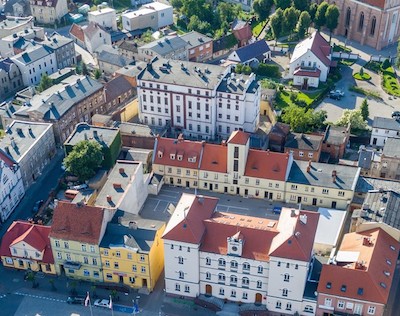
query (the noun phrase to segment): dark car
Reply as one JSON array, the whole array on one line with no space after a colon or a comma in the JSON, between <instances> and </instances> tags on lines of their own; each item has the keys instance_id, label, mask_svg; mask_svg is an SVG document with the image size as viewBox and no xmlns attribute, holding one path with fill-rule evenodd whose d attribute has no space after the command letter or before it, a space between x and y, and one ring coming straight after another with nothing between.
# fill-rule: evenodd
<instances>
[{"instance_id":1,"label":"dark car","mask_svg":"<svg viewBox=\"0 0 400 316\"><path fill-rule=\"evenodd\" d=\"M43 205L44 201L42 200L38 200L37 202L36 200L34 207L33 206L32 212L34 213L38 212L41 206Z\"/></svg>"},{"instance_id":2,"label":"dark car","mask_svg":"<svg viewBox=\"0 0 400 316\"><path fill-rule=\"evenodd\" d=\"M67 299L67 303L70 304L84 305L85 301L85 297L83 296L69 296Z\"/></svg>"},{"instance_id":3,"label":"dark car","mask_svg":"<svg viewBox=\"0 0 400 316\"><path fill-rule=\"evenodd\" d=\"M393 111L391 115L392 117L392 118L396 119L400 118L400 111Z\"/></svg>"}]
</instances>

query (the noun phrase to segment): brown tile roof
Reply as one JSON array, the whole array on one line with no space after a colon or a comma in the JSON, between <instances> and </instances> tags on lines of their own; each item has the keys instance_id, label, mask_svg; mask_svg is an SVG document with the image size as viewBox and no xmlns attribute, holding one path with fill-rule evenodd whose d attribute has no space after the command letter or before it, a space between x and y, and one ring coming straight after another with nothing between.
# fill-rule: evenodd
<instances>
[{"instance_id":1,"label":"brown tile roof","mask_svg":"<svg viewBox=\"0 0 400 316\"><path fill-rule=\"evenodd\" d=\"M70 29L69 33L81 41L84 42L84 33L82 27L76 24L73 24Z\"/></svg>"},{"instance_id":2,"label":"brown tile roof","mask_svg":"<svg viewBox=\"0 0 400 316\"><path fill-rule=\"evenodd\" d=\"M214 213L213 217L204 221L206 228L206 234L200 248L201 251L226 255L227 253L227 238L232 236L239 232L244 241L243 249L241 257L251 259L263 261L269 261L269 252L271 244L275 236L280 233L276 230L277 225L277 221L228 213L219 213Z\"/></svg>"},{"instance_id":3,"label":"brown tile roof","mask_svg":"<svg viewBox=\"0 0 400 316\"><path fill-rule=\"evenodd\" d=\"M200 159L203 146L202 142L189 141L182 138L177 139L161 138L156 138L156 149L153 164L157 164L180 167L185 168L197 169L200 163ZM181 158L177 156L183 156Z\"/></svg>"},{"instance_id":4,"label":"brown tile roof","mask_svg":"<svg viewBox=\"0 0 400 316\"><path fill-rule=\"evenodd\" d=\"M210 218L218 202L218 198L203 196L199 196L183 193L176 207L176 208L169 221L163 235L163 239L198 244L200 243L205 232L205 227L203 220Z\"/></svg>"},{"instance_id":5,"label":"brown tile roof","mask_svg":"<svg viewBox=\"0 0 400 316\"><path fill-rule=\"evenodd\" d=\"M384 9L386 0L364 0L363 2L372 6L377 7L383 9Z\"/></svg>"},{"instance_id":6,"label":"brown tile roof","mask_svg":"<svg viewBox=\"0 0 400 316\"><path fill-rule=\"evenodd\" d=\"M232 29L233 33L237 39L237 40L241 41L243 40L247 40L251 39L253 35L252 33L251 26L247 22L239 20L235 20L232 24Z\"/></svg>"},{"instance_id":7,"label":"brown tile roof","mask_svg":"<svg viewBox=\"0 0 400 316\"><path fill-rule=\"evenodd\" d=\"M268 179L274 180L285 181L288 167L289 157L289 153L284 153L270 152L269 150L265 151L250 149L248 155L245 170L245 176Z\"/></svg>"},{"instance_id":8,"label":"brown tile roof","mask_svg":"<svg viewBox=\"0 0 400 316\"><path fill-rule=\"evenodd\" d=\"M200 169L203 170L210 171L214 172L227 173L227 146L212 144L206 143L204 147L201 163Z\"/></svg>"},{"instance_id":9,"label":"brown tile roof","mask_svg":"<svg viewBox=\"0 0 400 316\"><path fill-rule=\"evenodd\" d=\"M324 136L320 135L307 134L299 133L293 133L289 134L285 143L285 148L290 148L306 150L317 151L320 149Z\"/></svg>"},{"instance_id":10,"label":"brown tile roof","mask_svg":"<svg viewBox=\"0 0 400 316\"><path fill-rule=\"evenodd\" d=\"M312 35L312 39L311 50L326 66L330 66L330 59L328 58L329 54L330 56L331 48L329 44L321 34L317 31L313 34Z\"/></svg>"},{"instance_id":11,"label":"brown tile roof","mask_svg":"<svg viewBox=\"0 0 400 316\"><path fill-rule=\"evenodd\" d=\"M327 295L331 295L372 302L386 304L388 299L398 256L400 244L380 227L366 231L350 233L345 235L336 258L337 264L325 265L323 266L318 288L318 292ZM328 284L331 288L326 288ZM341 290L345 287L345 291Z\"/></svg>"},{"instance_id":12,"label":"brown tile roof","mask_svg":"<svg viewBox=\"0 0 400 316\"><path fill-rule=\"evenodd\" d=\"M50 231L51 227L34 224L28 222L18 221L14 221L10 226L7 231L4 235L2 239L0 251L0 255L10 257L17 257L10 253L10 246L14 245L22 241L28 244L39 252L43 252L43 258L40 262L49 263L54 263L54 259L52 254L50 241L49 236Z\"/></svg>"},{"instance_id":13,"label":"brown tile roof","mask_svg":"<svg viewBox=\"0 0 400 316\"><path fill-rule=\"evenodd\" d=\"M320 76L321 71L318 69L308 69L310 70L303 68L299 67L294 71L293 75L300 76L315 77L319 78Z\"/></svg>"},{"instance_id":14,"label":"brown tile roof","mask_svg":"<svg viewBox=\"0 0 400 316\"><path fill-rule=\"evenodd\" d=\"M101 237L102 227L104 214L104 210L101 208L92 206L75 204L67 202L62 202L60 201L54 211L53 222L51 229L50 237L93 244L99 244Z\"/></svg>"},{"instance_id":15,"label":"brown tile roof","mask_svg":"<svg viewBox=\"0 0 400 316\"><path fill-rule=\"evenodd\" d=\"M241 145L246 145L247 142L250 136L250 134L239 130L232 132L227 142L229 143Z\"/></svg>"}]
</instances>

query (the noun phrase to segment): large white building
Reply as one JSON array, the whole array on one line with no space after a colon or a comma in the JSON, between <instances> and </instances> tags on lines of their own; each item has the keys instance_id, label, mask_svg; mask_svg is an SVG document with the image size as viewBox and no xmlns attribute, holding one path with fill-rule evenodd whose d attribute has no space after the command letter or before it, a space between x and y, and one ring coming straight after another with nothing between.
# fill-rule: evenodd
<instances>
[{"instance_id":1,"label":"large white building","mask_svg":"<svg viewBox=\"0 0 400 316\"><path fill-rule=\"evenodd\" d=\"M24 85L27 86L36 85L40 83L42 75L45 74L50 75L58 70L56 57L55 53L53 49L47 46L35 45L35 46L26 51L9 58L20 68Z\"/></svg>"},{"instance_id":2,"label":"large white building","mask_svg":"<svg viewBox=\"0 0 400 316\"><path fill-rule=\"evenodd\" d=\"M260 101L260 87L253 73L249 76L235 74L231 69L216 65L207 65L199 63L163 59L156 56L138 76L139 119L145 124L156 126L171 126L176 132L181 132L187 136L202 139L214 139L218 137L228 137L232 131L240 129L252 133L257 130L259 123Z\"/></svg>"},{"instance_id":3,"label":"large white building","mask_svg":"<svg viewBox=\"0 0 400 316\"><path fill-rule=\"evenodd\" d=\"M97 23L103 27L113 29L111 30L117 31L117 21L116 12L114 9L107 7L103 8L99 7L98 10L88 12L88 21L91 22Z\"/></svg>"},{"instance_id":4,"label":"large white building","mask_svg":"<svg viewBox=\"0 0 400 316\"><path fill-rule=\"evenodd\" d=\"M315 313L316 303L303 298L304 291L312 259L312 250L319 217L319 213L313 212L283 209L278 221L229 213L215 212L218 201L216 198L183 194L163 234L164 246L165 264L165 285L167 294L194 298L203 295L236 302L264 305L271 311L293 315L296 312L313 311L310 315Z\"/></svg>"},{"instance_id":5,"label":"large white building","mask_svg":"<svg viewBox=\"0 0 400 316\"><path fill-rule=\"evenodd\" d=\"M1 185L0 194L0 218L1 224L7 219L18 204L21 200L25 192L24 188L20 169L18 165L0 149L0 181Z\"/></svg>"},{"instance_id":6,"label":"large white building","mask_svg":"<svg viewBox=\"0 0 400 316\"><path fill-rule=\"evenodd\" d=\"M388 138L400 138L400 119L389 118L381 117L374 117L370 141L370 145L378 147L384 147L385 143Z\"/></svg>"}]
</instances>

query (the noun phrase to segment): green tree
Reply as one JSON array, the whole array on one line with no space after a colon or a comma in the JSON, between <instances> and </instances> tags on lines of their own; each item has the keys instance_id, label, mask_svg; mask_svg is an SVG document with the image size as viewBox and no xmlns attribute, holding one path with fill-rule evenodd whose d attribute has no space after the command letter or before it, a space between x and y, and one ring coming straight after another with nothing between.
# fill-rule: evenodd
<instances>
[{"instance_id":1,"label":"green tree","mask_svg":"<svg viewBox=\"0 0 400 316\"><path fill-rule=\"evenodd\" d=\"M182 8L183 4L183 0L172 0L170 1L172 6L173 6L173 8L179 11Z\"/></svg>"},{"instance_id":2,"label":"green tree","mask_svg":"<svg viewBox=\"0 0 400 316\"><path fill-rule=\"evenodd\" d=\"M326 13L329 6L327 2L323 1L318 7L317 11L316 11L314 23L316 28L319 30L325 25L326 25Z\"/></svg>"},{"instance_id":3,"label":"green tree","mask_svg":"<svg viewBox=\"0 0 400 316\"><path fill-rule=\"evenodd\" d=\"M296 26L297 31L299 38L304 38L308 32L308 29L311 23L311 19L310 15L307 11L303 11L300 15L298 22Z\"/></svg>"},{"instance_id":4,"label":"green tree","mask_svg":"<svg viewBox=\"0 0 400 316\"><path fill-rule=\"evenodd\" d=\"M294 132L308 132L311 127L313 120L312 109L308 109L294 105L291 105L283 110L282 121L285 123L289 124Z\"/></svg>"},{"instance_id":5,"label":"green tree","mask_svg":"<svg viewBox=\"0 0 400 316\"><path fill-rule=\"evenodd\" d=\"M354 130L362 130L366 129L367 125L362 115L361 110L355 110L345 109L343 112L342 117L337 121L336 125L341 126L346 126L350 123L352 132Z\"/></svg>"},{"instance_id":6,"label":"green tree","mask_svg":"<svg viewBox=\"0 0 400 316\"><path fill-rule=\"evenodd\" d=\"M310 15L312 21L314 21L318 7L318 4L314 2L310 5L310 6L308 11Z\"/></svg>"},{"instance_id":7,"label":"green tree","mask_svg":"<svg viewBox=\"0 0 400 316\"><path fill-rule=\"evenodd\" d=\"M312 120L312 125L314 129L320 129L323 127L327 117L327 111L323 110L318 110L320 111L313 111Z\"/></svg>"},{"instance_id":8,"label":"green tree","mask_svg":"<svg viewBox=\"0 0 400 316\"><path fill-rule=\"evenodd\" d=\"M52 80L47 74L43 74L41 78L41 80L37 89L39 93L49 88L53 85L53 81Z\"/></svg>"},{"instance_id":9,"label":"green tree","mask_svg":"<svg viewBox=\"0 0 400 316\"><path fill-rule=\"evenodd\" d=\"M254 0L253 5L253 9L254 11L257 15L259 20L262 21L266 20L270 13L271 9L273 5L273 0Z\"/></svg>"},{"instance_id":10,"label":"green tree","mask_svg":"<svg viewBox=\"0 0 400 316\"><path fill-rule=\"evenodd\" d=\"M308 0L293 0L292 3L295 8L301 11L307 11L309 9L310 1Z\"/></svg>"},{"instance_id":11,"label":"green tree","mask_svg":"<svg viewBox=\"0 0 400 316\"><path fill-rule=\"evenodd\" d=\"M96 69L94 75L95 79L99 79L101 76L101 71L98 69Z\"/></svg>"},{"instance_id":12,"label":"green tree","mask_svg":"<svg viewBox=\"0 0 400 316\"><path fill-rule=\"evenodd\" d=\"M84 75L88 75L89 72L88 71L87 65L83 62L82 63L82 74Z\"/></svg>"},{"instance_id":13,"label":"green tree","mask_svg":"<svg viewBox=\"0 0 400 316\"><path fill-rule=\"evenodd\" d=\"M362 103L360 107L360 109L361 115L364 121L368 119L369 115L369 107L367 99L365 98Z\"/></svg>"},{"instance_id":14,"label":"green tree","mask_svg":"<svg viewBox=\"0 0 400 316\"><path fill-rule=\"evenodd\" d=\"M329 30L330 31L329 42L330 44L331 40L332 32L336 29L338 25L340 12L339 11L338 7L334 4L330 5L329 5L327 9L325 14L326 26Z\"/></svg>"},{"instance_id":15,"label":"green tree","mask_svg":"<svg viewBox=\"0 0 400 316\"><path fill-rule=\"evenodd\" d=\"M297 10L293 7L289 7L284 10L283 17L284 17L283 24L283 33L287 34L288 33L290 34L289 38L290 38L296 26L299 16L299 11Z\"/></svg>"},{"instance_id":16,"label":"green tree","mask_svg":"<svg viewBox=\"0 0 400 316\"><path fill-rule=\"evenodd\" d=\"M208 33L212 31L212 29L210 23L205 21L201 21L199 17L196 15L192 15L190 18L190 20L187 28L189 29L187 30L193 31L191 30L197 31L201 33Z\"/></svg>"},{"instance_id":17,"label":"green tree","mask_svg":"<svg viewBox=\"0 0 400 316\"><path fill-rule=\"evenodd\" d=\"M279 8L278 8L275 13L270 19L270 25L275 41L282 35L283 29L283 10Z\"/></svg>"},{"instance_id":18,"label":"green tree","mask_svg":"<svg viewBox=\"0 0 400 316\"><path fill-rule=\"evenodd\" d=\"M29 270L25 275L26 280L32 282L32 288L36 288L38 285L36 281L36 273L31 270Z\"/></svg>"},{"instance_id":19,"label":"green tree","mask_svg":"<svg viewBox=\"0 0 400 316\"><path fill-rule=\"evenodd\" d=\"M80 180L84 181L90 179L95 173L95 172L100 166L103 160L102 148L98 142L94 141L83 140L75 145L72 150L64 160L64 165L66 166L66 170L77 176Z\"/></svg>"},{"instance_id":20,"label":"green tree","mask_svg":"<svg viewBox=\"0 0 400 316\"><path fill-rule=\"evenodd\" d=\"M385 70L390 67L391 67L391 64L388 58L386 58L383 62L381 66L382 69Z\"/></svg>"},{"instance_id":21,"label":"green tree","mask_svg":"<svg viewBox=\"0 0 400 316\"><path fill-rule=\"evenodd\" d=\"M246 65L244 65L242 69L242 73L246 75L250 75L252 72L252 70L250 66Z\"/></svg>"},{"instance_id":22,"label":"green tree","mask_svg":"<svg viewBox=\"0 0 400 316\"><path fill-rule=\"evenodd\" d=\"M148 43L153 41L154 40L152 36L152 30L150 29L146 30L141 36L141 39L145 42L143 43Z\"/></svg>"},{"instance_id":23,"label":"green tree","mask_svg":"<svg viewBox=\"0 0 400 316\"><path fill-rule=\"evenodd\" d=\"M274 1L276 8L279 8L283 10L291 6L291 0L274 0Z\"/></svg>"}]
</instances>

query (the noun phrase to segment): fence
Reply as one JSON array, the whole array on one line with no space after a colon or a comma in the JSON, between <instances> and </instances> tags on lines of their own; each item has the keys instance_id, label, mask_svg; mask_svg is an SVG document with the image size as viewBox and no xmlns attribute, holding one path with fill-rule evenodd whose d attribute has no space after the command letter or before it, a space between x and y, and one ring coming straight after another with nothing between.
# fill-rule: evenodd
<instances>
[{"instance_id":1,"label":"fence","mask_svg":"<svg viewBox=\"0 0 400 316\"><path fill-rule=\"evenodd\" d=\"M395 59L395 57L387 57L379 55L371 55L370 57L370 61L382 62L386 59L390 59L388 60L392 63L394 63Z\"/></svg>"},{"instance_id":2,"label":"fence","mask_svg":"<svg viewBox=\"0 0 400 316\"><path fill-rule=\"evenodd\" d=\"M333 58L345 59L356 60L360 57L358 56L360 55L356 54L341 52L333 52L332 55Z\"/></svg>"},{"instance_id":3,"label":"fence","mask_svg":"<svg viewBox=\"0 0 400 316\"><path fill-rule=\"evenodd\" d=\"M279 52L284 53L288 52L289 48L287 47L271 46L270 45L270 50L273 52Z\"/></svg>"}]
</instances>

